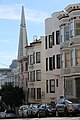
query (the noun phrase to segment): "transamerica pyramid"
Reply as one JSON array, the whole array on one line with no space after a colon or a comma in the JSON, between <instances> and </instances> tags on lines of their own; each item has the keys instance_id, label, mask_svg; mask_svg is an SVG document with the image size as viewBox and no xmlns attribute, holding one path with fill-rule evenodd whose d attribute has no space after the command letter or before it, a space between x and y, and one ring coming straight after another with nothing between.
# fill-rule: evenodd
<instances>
[{"instance_id":1,"label":"transamerica pyramid","mask_svg":"<svg viewBox=\"0 0 80 120\"><path fill-rule=\"evenodd\" d=\"M26 56L26 51L25 46L28 45L27 34L26 26L25 17L24 10L24 6L22 6L21 20L20 29L19 41L18 52L18 60L19 60Z\"/></svg>"}]
</instances>

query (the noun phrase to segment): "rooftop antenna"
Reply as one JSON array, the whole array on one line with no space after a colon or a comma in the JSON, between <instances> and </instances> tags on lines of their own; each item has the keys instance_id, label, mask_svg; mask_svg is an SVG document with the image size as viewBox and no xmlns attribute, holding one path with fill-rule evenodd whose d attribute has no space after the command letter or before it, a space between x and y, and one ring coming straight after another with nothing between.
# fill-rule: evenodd
<instances>
[{"instance_id":1,"label":"rooftop antenna","mask_svg":"<svg viewBox=\"0 0 80 120\"><path fill-rule=\"evenodd\" d=\"M37 41L37 35L35 35L34 34L33 39L34 42Z\"/></svg>"}]
</instances>

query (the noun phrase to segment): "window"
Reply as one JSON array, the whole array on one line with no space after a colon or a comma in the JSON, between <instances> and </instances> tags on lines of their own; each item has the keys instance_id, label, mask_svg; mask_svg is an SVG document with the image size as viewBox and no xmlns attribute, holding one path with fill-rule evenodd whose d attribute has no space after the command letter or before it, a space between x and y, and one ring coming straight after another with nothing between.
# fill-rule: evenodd
<instances>
[{"instance_id":1,"label":"window","mask_svg":"<svg viewBox=\"0 0 80 120\"><path fill-rule=\"evenodd\" d=\"M62 27L60 30L60 42L64 42L64 29Z\"/></svg>"},{"instance_id":2,"label":"window","mask_svg":"<svg viewBox=\"0 0 80 120\"><path fill-rule=\"evenodd\" d=\"M39 81L41 80L41 70L36 70L36 80Z\"/></svg>"},{"instance_id":3,"label":"window","mask_svg":"<svg viewBox=\"0 0 80 120\"><path fill-rule=\"evenodd\" d=\"M55 55L53 55L53 69L55 69Z\"/></svg>"},{"instance_id":4,"label":"window","mask_svg":"<svg viewBox=\"0 0 80 120\"><path fill-rule=\"evenodd\" d=\"M35 69L33 72L33 79L35 82Z\"/></svg>"},{"instance_id":5,"label":"window","mask_svg":"<svg viewBox=\"0 0 80 120\"><path fill-rule=\"evenodd\" d=\"M66 69L68 67L70 67L70 52L69 51L65 53L65 65Z\"/></svg>"},{"instance_id":6,"label":"window","mask_svg":"<svg viewBox=\"0 0 80 120\"><path fill-rule=\"evenodd\" d=\"M56 80L52 79L50 81L50 93L55 93L55 81Z\"/></svg>"},{"instance_id":7,"label":"window","mask_svg":"<svg viewBox=\"0 0 80 120\"><path fill-rule=\"evenodd\" d=\"M37 99L41 99L41 88L37 88Z\"/></svg>"},{"instance_id":8,"label":"window","mask_svg":"<svg viewBox=\"0 0 80 120\"><path fill-rule=\"evenodd\" d=\"M59 33L59 31L56 31L56 44L60 44Z\"/></svg>"},{"instance_id":9,"label":"window","mask_svg":"<svg viewBox=\"0 0 80 120\"><path fill-rule=\"evenodd\" d=\"M34 87L34 100L36 98L36 94L35 89Z\"/></svg>"},{"instance_id":10,"label":"window","mask_svg":"<svg viewBox=\"0 0 80 120\"><path fill-rule=\"evenodd\" d=\"M65 67L64 66L63 64L64 62L64 56L62 52L61 54L61 68Z\"/></svg>"},{"instance_id":11,"label":"window","mask_svg":"<svg viewBox=\"0 0 80 120\"><path fill-rule=\"evenodd\" d=\"M73 93L73 87L72 80L68 79L66 81L66 95L72 95Z\"/></svg>"},{"instance_id":12,"label":"window","mask_svg":"<svg viewBox=\"0 0 80 120\"><path fill-rule=\"evenodd\" d=\"M30 65L33 65L33 55L30 55Z\"/></svg>"},{"instance_id":13,"label":"window","mask_svg":"<svg viewBox=\"0 0 80 120\"><path fill-rule=\"evenodd\" d=\"M54 37L54 32L52 33L53 45L55 44L54 41L55 40Z\"/></svg>"},{"instance_id":14,"label":"window","mask_svg":"<svg viewBox=\"0 0 80 120\"><path fill-rule=\"evenodd\" d=\"M70 51L71 55L71 66L75 65L74 64L74 51L72 50Z\"/></svg>"},{"instance_id":15,"label":"window","mask_svg":"<svg viewBox=\"0 0 80 120\"><path fill-rule=\"evenodd\" d=\"M27 61L28 59L28 65L29 63L29 56L28 54Z\"/></svg>"},{"instance_id":16,"label":"window","mask_svg":"<svg viewBox=\"0 0 80 120\"><path fill-rule=\"evenodd\" d=\"M35 53L33 53L33 64L35 64Z\"/></svg>"},{"instance_id":17,"label":"window","mask_svg":"<svg viewBox=\"0 0 80 120\"><path fill-rule=\"evenodd\" d=\"M35 81L35 71L30 71L30 81Z\"/></svg>"},{"instance_id":18,"label":"window","mask_svg":"<svg viewBox=\"0 0 80 120\"><path fill-rule=\"evenodd\" d=\"M49 57L49 70L53 70L53 57Z\"/></svg>"},{"instance_id":19,"label":"window","mask_svg":"<svg viewBox=\"0 0 80 120\"><path fill-rule=\"evenodd\" d=\"M28 87L28 78L26 78L26 87Z\"/></svg>"},{"instance_id":20,"label":"window","mask_svg":"<svg viewBox=\"0 0 80 120\"><path fill-rule=\"evenodd\" d=\"M28 62L26 62L25 65L25 71L28 71Z\"/></svg>"},{"instance_id":21,"label":"window","mask_svg":"<svg viewBox=\"0 0 80 120\"><path fill-rule=\"evenodd\" d=\"M36 63L40 63L40 52L36 52Z\"/></svg>"},{"instance_id":22,"label":"window","mask_svg":"<svg viewBox=\"0 0 80 120\"><path fill-rule=\"evenodd\" d=\"M28 88L28 96L30 99L30 88Z\"/></svg>"},{"instance_id":23,"label":"window","mask_svg":"<svg viewBox=\"0 0 80 120\"><path fill-rule=\"evenodd\" d=\"M48 93L48 80L46 80L46 93Z\"/></svg>"},{"instance_id":24,"label":"window","mask_svg":"<svg viewBox=\"0 0 80 120\"><path fill-rule=\"evenodd\" d=\"M34 99L35 99L35 88L28 88L28 97Z\"/></svg>"},{"instance_id":25,"label":"window","mask_svg":"<svg viewBox=\"0 0 80 120\"><path fill-rule=\"evenodd\" d=\"M21 72L23 72L23 63L21 63Z\"/></svg>"},{"instance_id":26,"label":"window","mask_svg":"<svg viewBox=\"0 0 80 120\"><path fill-rule=\"evenodd\" d=\"M76 97L79 98L80 96L80 77L78 77L76 78L75 79L76 91Z\"/></svg>"},{"instance_id":27,"label":"window","mask_svg":"<svg viewBox=\"0 0 80 120\"><path fill-rule=\"evenodd\" d=\"M34 98L35 100L35 88L31 88L31 98Z\"/></svg>"},{"instance_id":28,"label":"window","mask_svg":"<svg viewBox=\"0 0 80 120\"><path fill-rule=\"evenodd\" d=\"M49 48L52 48L53 44L53 42L52 35L49 35Z\"/></svg>"},{"instance_id":29,"label":"window","mask_svg":"<svg viewBox=\"0 0 80 120\"><path fill-rule=\"evenodd\" d=\"M30 78L29 77L29 71L28 74L28 82Z\"/></svg>"},{"instance_id":30,"label":"window","mask_svg":"<svg viewBox=\"0 0 80 120\"><path fill-rule=\"evenodd\" d=\"M45 38L45 49L47 49L47 35Z\"/></svg>"},{"instance_id":31,"label":"window","mask_svg":"<svg viewBox=\"0 0 80 120\"><path fill-rule=\"evenodd\" d=\"M56 55L57 59L57 69L60 69L60 54Z\"/></svg>"},{"instance_id":32,"label":"window","mask_svg":"<svg viewBox=\"0 0 80 120\"><path fill-rule=\"evenodd\" d=\"M76 21L75 24L75 36L76 36L80 35L80 21Z\"/></svg>"},{"instance_id":33,"label":"window","mask_svg":"<svg viewBox=\"0 0 80 120\"><path fill-rule=\"evenodd\" d=\"M70 25L70 38L73 37L73 22L71 22Z\"/></svg>"},{"instance_id":34,"label":"window","mask_svg":"<svg viewBox=\"0 0 80 120\"><path fill-rule=\"evenodd\" d=\"M64 41L68 41L69 39L69 26L66 26L64 29L64 39L65 37Z\"/></svg>"},{"instance_id":35,"label":"window","mask_svg":"<svg viewBox=\"0 0 80 120\"><path fill-rule=\"evenodd\" d=\"M56 87L58 87L58 79L56 79Z\"/></svg>"},{"instance_id":36,"label":"window","mask_svg":"<svg viewBox=\"0 0 80 120\"><path fill-rule=\"evenodd\" d=\"M46 71L48 71L48 58L46 58Z\"/></svg>"},{"instance_id":37,"label":"window","mask_svg":"<svg viewBox=\"0 0 80 120\"><path fill-rule=\"evenodd\" d=\"M76 65L80 65L80 49L76 49Z\"/></svg>"}]
</instances>

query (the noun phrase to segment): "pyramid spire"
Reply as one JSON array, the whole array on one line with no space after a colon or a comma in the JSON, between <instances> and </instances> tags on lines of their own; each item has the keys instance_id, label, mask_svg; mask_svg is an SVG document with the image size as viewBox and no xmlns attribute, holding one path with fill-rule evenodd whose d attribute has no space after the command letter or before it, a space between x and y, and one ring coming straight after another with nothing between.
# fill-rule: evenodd
<instances>
[{"instance_id":1,"label":"pyramid spire","mask_svg":"<svg viewBox=\"0 0 80 120\"><path fill-rule=\"evenodd\" d=\"M24 10L24 6L22 4L22 8L21 19L21 25L25 26L26 25L25 18Z\"/></svg>"},{"instance_id":2,"label":"pyramid spire","mask_svg":"<svg viewBox=\"0 0 80 120\"><path fill-rule=\"evenodd\" d=\"M21 59L26 56L26 51L25 46L28 45L27 34L26 26L25 17L24 10L24 6L22 6L21 18L20 29L19 41L18 54L18 59Z\"/></svg>"}]
</instances>

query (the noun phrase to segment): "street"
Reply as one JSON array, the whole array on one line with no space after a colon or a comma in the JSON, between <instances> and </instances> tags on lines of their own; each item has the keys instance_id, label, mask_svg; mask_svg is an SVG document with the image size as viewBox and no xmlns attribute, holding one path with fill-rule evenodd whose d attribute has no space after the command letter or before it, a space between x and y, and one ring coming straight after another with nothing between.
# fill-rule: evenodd
<instances>
[{"instance_id":1,"label":"street","mask_svg":"<svg viewBox=\"0 0 80 120\"><path fill-rule=\"evenodd\" d=\"M80 120L80 117L47 117L45 118L24 118L12 119L7 119L8 120ZM7 120L5 119L3 119L3 120Z\"/></svg>"}]
</instances>

